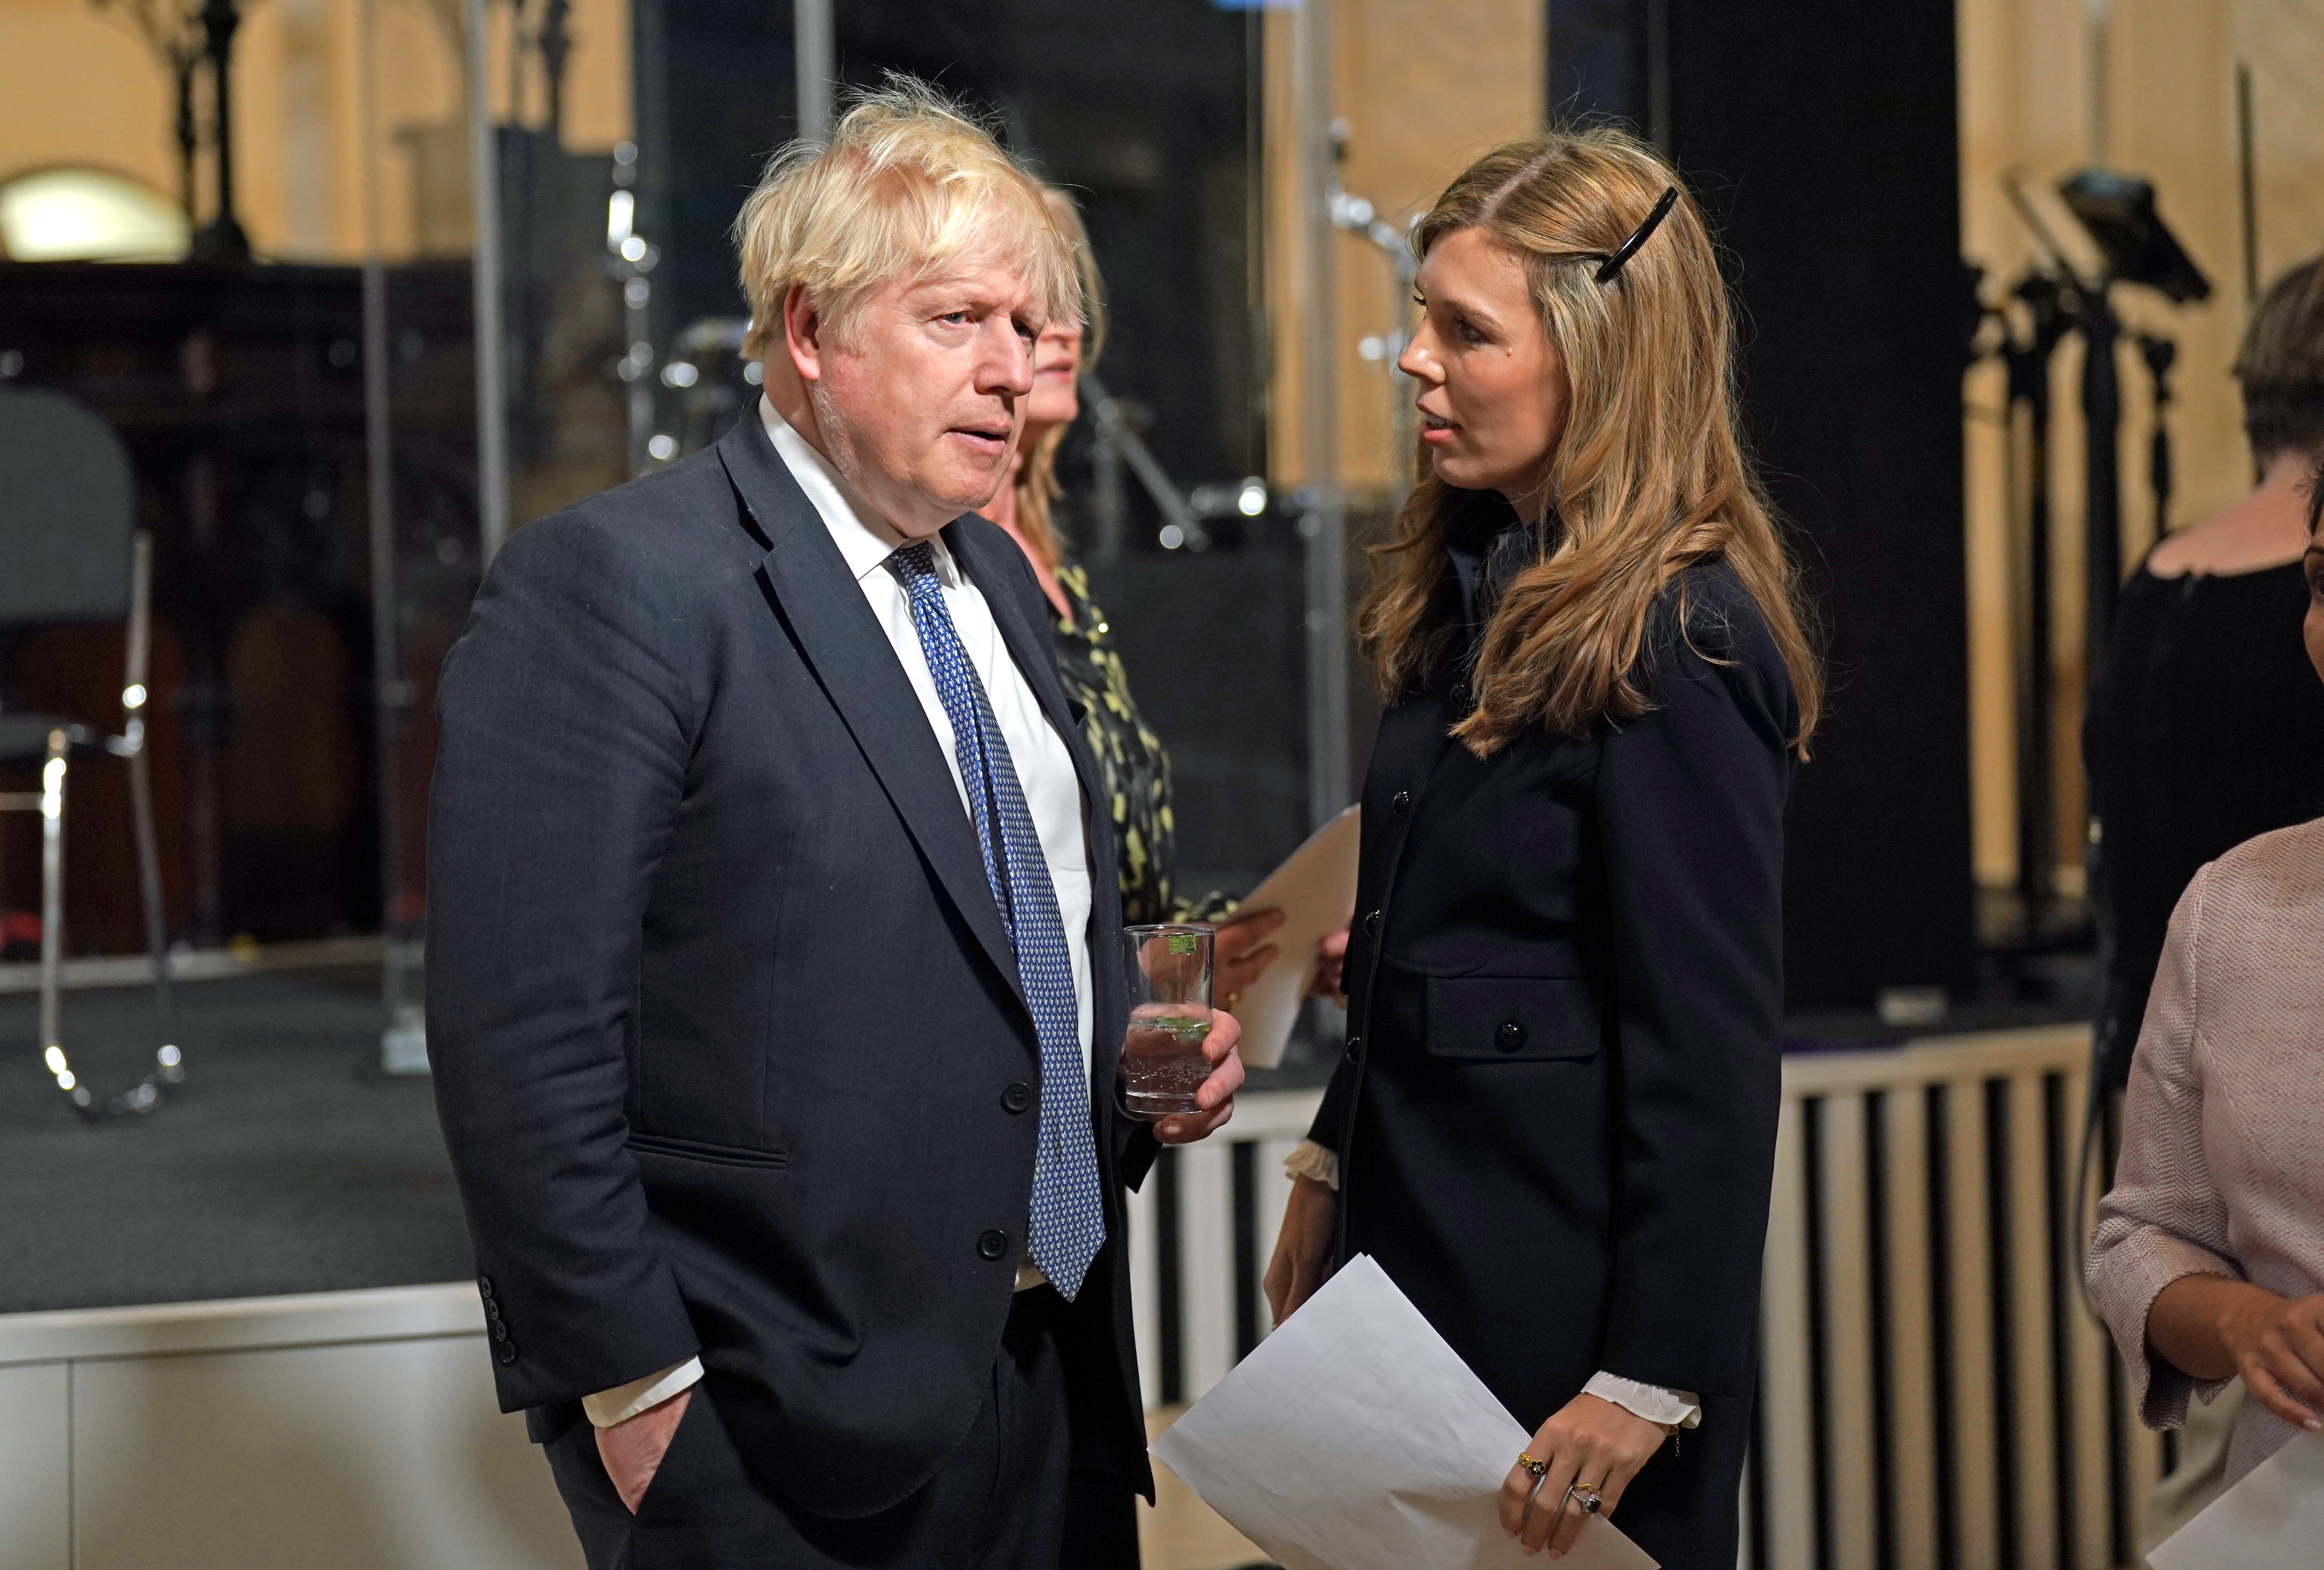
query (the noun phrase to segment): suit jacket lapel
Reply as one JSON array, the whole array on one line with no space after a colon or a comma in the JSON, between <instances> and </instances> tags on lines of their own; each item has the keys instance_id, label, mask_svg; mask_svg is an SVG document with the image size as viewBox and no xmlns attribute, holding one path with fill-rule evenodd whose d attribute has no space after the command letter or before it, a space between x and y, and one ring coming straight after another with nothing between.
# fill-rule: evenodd
<instances>
[{"instance_id":1,"label":"suit jacket lapel","mask_svg":"<svg viewBox=\"0 0 2324 1570\"><path fill-rule=\"evenodd\" d=\"M788 628L953 904L1010 987L1022 997L1014 956L986 879L975 834L921 704L825 527L783 464L755 416L748 413L718 445L731 481L768 548L761 572L775 612Z\"/></svg>"}]
</instances>

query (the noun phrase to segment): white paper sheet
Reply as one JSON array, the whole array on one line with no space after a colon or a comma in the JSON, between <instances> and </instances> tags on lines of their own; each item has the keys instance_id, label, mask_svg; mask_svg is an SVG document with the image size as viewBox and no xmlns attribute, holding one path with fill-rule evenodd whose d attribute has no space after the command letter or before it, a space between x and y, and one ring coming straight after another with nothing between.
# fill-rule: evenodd
<instances>
[{"instance_id":1,"label":"white paper sheet","mask_svg":"<svg viewBox=\"0 0 2324 1570\"><path fill-rule=\"evenodd\" d=\"M1499 1525L1498 1493L1511 1464L1531 1438L1368 1254L1357 1256L1153 1444L1153 1455L1286 1570L1537 1570L1548 1561L1530 1555ZM1591 1520L1559 1570L1654 1570L1656 1563L1606 1520Z\"/></svg>"},{"instance_id":2,"label":"white paper sheet","mask_svg":"<svg viewBox=\"0 0 2324 1570\"><path fill-rule=\"evenodd\" d=\"M2153 1570L2312 1570L2324 1562L2324 1435L2301 1433L2237 1483L2147 1556Z\"/></svg>"},{"instance_id":3,"label":"white paper sheet","mask_svg":"<svg viewBox=\"0 0 2324 1570\"><path fill-rule=\"evenodd\" d=\"M1355 899L1360 838L1360 808L1351 806L1320 828L1238 905L1238 915L1279 909L1286 914L1284 925L1268 941L1279 946L1282 953L1245 992L1234 1011L1242 1030L1240 1057L1249 1067L1273 1068L1279 1063L1316 968L1316 947L1321 939L1350 922Z\"/></svg>"}]
</instances>

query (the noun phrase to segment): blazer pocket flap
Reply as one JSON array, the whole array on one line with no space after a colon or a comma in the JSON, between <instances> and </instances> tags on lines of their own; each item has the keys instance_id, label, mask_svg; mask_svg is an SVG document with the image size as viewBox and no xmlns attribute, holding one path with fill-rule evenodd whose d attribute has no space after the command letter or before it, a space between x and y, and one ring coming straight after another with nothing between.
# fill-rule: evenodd
<instances>
[{"instance_id":1,"label":"blazer pocket flap","mask_svg":"<svg viewBox=\"0 0 2324 1570\"><path fill-rule=\"evenodd\" d=\"M742 1147L665 1135L631 1132L625 1142L631 1152L708 1164L782 1170L789 1166L787 1152Z\"/></svg>"},{"instance_id":2,"label":"blazer pocket flap","mask_svg":"<svg viewBox=\"0 0 2324 1570\"><path fill-rule=\"evenodd\" d=\"M1600 1016L1587 980L1582 978L1505 978L1468 976L1426 979L1426 1041L1431 1054L1436 1058L1477 1062L1572 1060L1594 1057L1600 1046Z\"/></svg>"}]
</instances>

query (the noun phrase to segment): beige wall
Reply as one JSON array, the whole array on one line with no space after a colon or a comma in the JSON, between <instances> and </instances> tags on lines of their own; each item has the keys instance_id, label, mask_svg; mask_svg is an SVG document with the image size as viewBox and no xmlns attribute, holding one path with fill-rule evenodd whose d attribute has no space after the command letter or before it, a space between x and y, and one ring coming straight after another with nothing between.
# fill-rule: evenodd
<instances>
[{"instance_id":1,"label":"beige wall","mask_svg":"<svg viewBox=\"0 0 2324 1570\"><path fill-rule=\"evenodd\" d=\"M2004 172L2016 167L2041 187L2099 160L2155 181L2162 212L2215 287L2209 303L2175 310L2148 290L2118 291L2126 323L2174 338L2180 348L2173 417L2179 482L2170 522L2182 527L2226 505L2251 482L2235 390L2226 373L2245 321L2234 81L2239 58L2254 67L2263 280L2324 246L2324 0L2109 0L2099 8L2105 21L2102 73L2090 24L2092 0L1960 0L1963 249L2001 281L2016 279L2034 252L2001 188ZM1968 518L1976 864L1981 882L2005 885L2015 874L2013 668L2010 649L2009 527L1999 366L1985 365L1967 380ZM2061 787L2057 848L2068 885L2079 877L2083 807L2079 757L2083 650L2081 429L2078 408L2080 354L2070 342L2056 361L2052 492L2055 505L2057 740ZM2152 545L2157 525L2147 491L2148 375L2131 348L2124 350L2124 566Z\"/></svg>"},{"instance_id":2,"label":"beige wall","mask_svg":"<svg viewBox=\"0 0 2324 1570\"><path fill-rule=\"evenodd\" d=\"M1342 181L1397 225L1421 210L1469 161L1500 142L1528 133L1543 123L1545 5L1538 0L1309 0L1328 6L1333 48L1333 112L1349 124ZM1304 428L1306 310L1302 309L1306 211L1299 178L1292 14L1270 10L1264 43L1268 293L1271 335L1270 467L1277 483L1297 483L1310 475ZM1342 234L1332 242L1340 478L1351 488L1386 489L1396 468L1390 450L1391 394L1386 365L1360 357L1360 340L1389 333L1413 315L1396 292L1389 258L1366 241Z\"/></svg>"},{"instance_id":3,"label":"beige wall","mask_svg":"<svg viewBox=\"0 0 2324 1570\"><path fill-rule=\"evenodd\" d=\"M260 0L248 5L236 44L234 83L238 213L261 254L281 259L355 261L364 243L361 79L364 10L374 14L377 113L383 142L380 191L383 243L390 256L408 255L415 246L410 159L396 133L413 128L458 125L463 76L454 41L438 23L441 5L419 0ZM177 188L173 90L167 72L124 19L83 0L0 0L0 60L12 63L6 92L0 92L0 177L51 163L95 164L132 174L174 198ZM576 44L567 67L566 145L576 151L603 150L631 134L628 0L576 0L570 23ZM495 68L490 73L496 119L509 113L505 7L496 6ZM198 209L206 217L215 198L206 174L199 182ZM538 86L527 92L527 117L540 114Z\"/></svg>"}]
</instances>

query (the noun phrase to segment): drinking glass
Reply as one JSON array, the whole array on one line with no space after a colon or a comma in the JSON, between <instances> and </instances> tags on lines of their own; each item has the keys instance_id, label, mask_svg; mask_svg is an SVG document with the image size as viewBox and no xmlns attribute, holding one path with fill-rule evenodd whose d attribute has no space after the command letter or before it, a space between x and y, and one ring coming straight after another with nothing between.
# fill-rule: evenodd
<instances>
[{"instance_id":1,"label":"drinking glass","mask_svg":"<svg viewBox=\"0 0 2324 1570\"><path fill-rule=\"evenodd\" d=\"M1197 1111L1196 1092L1211 1070L1201 1047L1212 1026L1212 977L1214 929L1205 924L1165 923L1129 926L1122 931L1129 987L1130 1018L1119 1064L1121 1103L1130 1116L1149 1121Z\"/></svg>"}]
</instances>

